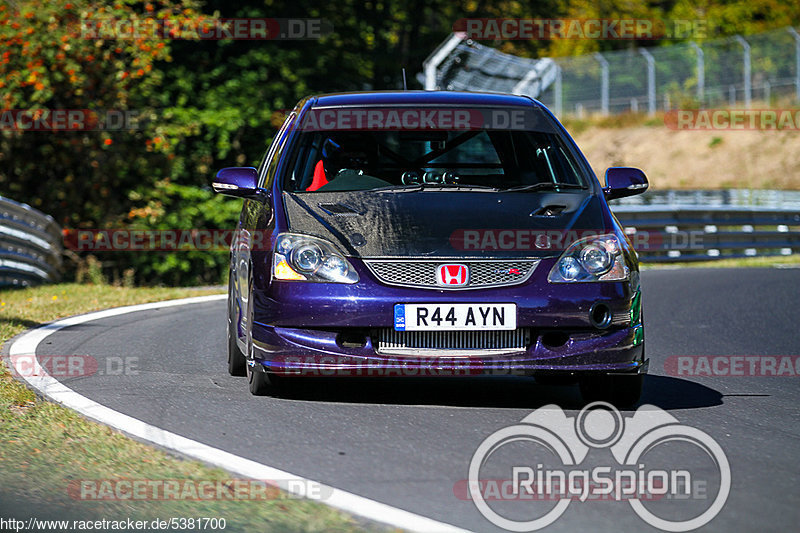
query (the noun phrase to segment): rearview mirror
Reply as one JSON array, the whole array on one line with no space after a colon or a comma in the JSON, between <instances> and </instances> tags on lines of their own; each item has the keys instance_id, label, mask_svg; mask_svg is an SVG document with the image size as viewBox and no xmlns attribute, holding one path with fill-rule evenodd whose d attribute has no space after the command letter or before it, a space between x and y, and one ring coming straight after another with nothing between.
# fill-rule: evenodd
<instances>
[{"instance_id":1,"label":"rearview mirror","mask_svg":"<svg viewBox=\"0 0 800 533\"><path fill-rule=\"evenodd\" d=\"M609 200L631 196L643 193L648 189L648 181L643 171L637 168L629 167L611 167L606 170L605 176L606 186L603 190L605 194L606 199Z\"/></svg>"},{"instance_id":2,"label":"rearview mirror","mask_svg":"<svg viewBox=\"0 0 800 533\"><path fill-rule=\"evenodd\" d=\"M260 198L264 191L257 186L258 173L256 169L252 167L228 167L220 170L212 183L212 187L215 192L231 196L243 198Z\"/></svg>"}]
</instances>

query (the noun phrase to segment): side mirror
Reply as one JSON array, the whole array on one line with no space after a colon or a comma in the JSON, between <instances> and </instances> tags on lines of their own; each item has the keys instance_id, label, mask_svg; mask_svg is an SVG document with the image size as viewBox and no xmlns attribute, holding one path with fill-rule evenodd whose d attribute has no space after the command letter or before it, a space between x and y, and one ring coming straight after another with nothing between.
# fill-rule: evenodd
<instances>
[{"instance_id":1,"label":"side mirror","mask_svg":"<svg viewBox=\"0 0 800 533\"><path fill-rule=\"evenodd\" d=\"M219 170L211 186L215 192L235 197L246 198L260 199L265 191L257 186L258 175L256 169L252 167L229 167Z\"/></svg>"},{"instance_id":2,"label":"side mirror","mask_svg":"<svg viewBox=\"0 0 800 533\"><path fill-rule=\"evenodd\" d=\"M648 181L643 171L637 168L627 167L611 167L606 170L605 176L606 186L603 190L605 194L606 199L609 200L631 196L643 193L648 189Z\"/></svg>"}]
</instances>

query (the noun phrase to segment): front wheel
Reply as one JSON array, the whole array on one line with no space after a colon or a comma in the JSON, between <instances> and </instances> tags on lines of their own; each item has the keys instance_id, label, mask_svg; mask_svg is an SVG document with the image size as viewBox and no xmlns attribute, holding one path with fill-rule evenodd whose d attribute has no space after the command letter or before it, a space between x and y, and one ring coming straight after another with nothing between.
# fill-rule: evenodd
<instances>
[{"instance_id":1,"label":"front wheel","mask_svg":"<svg viewBox=\"0 0 800 533\"><path fill-rule=\"evenodd\" d=\"M264 396L273 394L278 391L278 379L274 374L268 373L264 370L260 368L258 369L248 364L246 370L248 379L249 389L252 395L257 396ZM256 362L255 365L261 365Z\"/></svg>"},{"instance_id":2,"label":"front wheel","mask_svg":"<svg viewBox=\"0 0 800 533\"><path fill-rule=\"evenodd\" d=\"M227 360L228 366L228 371L231 376L246 376L246 360L245 356L239 348L237 342L237 322L233 312L231 303L232 299L232 290L231 283L229 280L228 305L228 326L227 330L228 350Z\"/></svg>"},{"instance_id":3,"label":"front wheel","mask_svg":"<svg viewBox=\"0 0 800 533\"><path fill-rule=\"evenodd\" d=\"M644 374L613 374L609 375L600 375L581 378L579 382L580 391L585 404L597 401L606 401L618 407L632 406L638 402L641 396L644 378Z\"/></svg>"},{"instance_id":4,"label":"front wheel","mask_svg":"<svg viewBox=\"0 0 800 533\"><path fill-rule=\"evenodd\" d=\"M246 360L240 349L239 349L235 339L229 330L228 337L228 371L231 376L236 376L240 377L246 375Z\"/></svg>"}]
</instances>

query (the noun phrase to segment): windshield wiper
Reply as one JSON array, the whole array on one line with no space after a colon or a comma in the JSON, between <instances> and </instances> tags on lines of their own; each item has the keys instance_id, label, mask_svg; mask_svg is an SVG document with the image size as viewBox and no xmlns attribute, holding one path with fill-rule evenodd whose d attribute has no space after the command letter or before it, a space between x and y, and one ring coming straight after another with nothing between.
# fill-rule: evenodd
<instances>
[{"instance_id":1,"label":"windshield wiper","mask_svg":"<svg viewBox=\"0 0 800 533\"><path fill-rule=\"evenodd\" d=\"M444 183L443 183L424 183L425 188L436 189L461 189L465 190L472 189L489 190L495 191L499 190L495 187L485 185L473 184Z\"/></svg>"},{"instance_id":2,"label":"windshield wiper","mask_svg":"<svg viewBox=\"0 0 800 533\"><path fill-rule=\"evenodd\" d=\"M409 184L405 185L392 185L375 188L369 190L375 192L377 191L382 192L404 191L409 190L422 190L423 187L422 184Z\"/></svg>"},{"instance_id":3,"label":"windshield wiper","mask_svg":"<svg viewBox=\"0 0 800 533\"><path fill-rule=\"evenodd\" d=\"M501 192L528 192L538 190L555 190L557 191L561 189L584 189L587 187L580 185L563 183L541 182L534 184L517 186L502 190Z\"/></svg>"},{"instance_id":4,"label":"windshield wiper","mask_svg":"<svg viewBox=\"0 0 800 533\"><path fill-rule=\"evenodd\" d=\"M495 187L483 185L469 184L430 183L416 183L418 184L396 185L371 189L373 191L389 192L396 191L419 190L451 189L462 190L472 190L476 189L481 190L497 191L500 190Z\"/></svg>"}]
</instances>

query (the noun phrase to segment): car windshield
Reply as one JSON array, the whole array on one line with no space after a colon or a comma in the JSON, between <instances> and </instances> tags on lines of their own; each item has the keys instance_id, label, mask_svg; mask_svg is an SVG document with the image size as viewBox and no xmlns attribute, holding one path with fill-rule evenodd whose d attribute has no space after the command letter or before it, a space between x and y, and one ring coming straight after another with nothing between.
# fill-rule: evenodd
<instances>
[{"instance_id":1,"label":"car windshield","mask_svg":"<svg viewBox=\"0 0 800 533\"><path fill-rule=\"evenodd\" d=\"M408 110L387 111L383 109L374 117L362 110L363 116L351 110L344 120L340 109L328 117L318 112L310 124L307 118L292 149L289 167L284 175L283 190L294 192L319 192L369 190L438 189L504 191L560 190L585 188L588 180L580 163L547 118L541 116L511 122L487 115L487 110L464 112L471 113L464 122L440 120L446 115L441 114L426 122L419 120L421 112L409 117L402 113L415 113ZM388 116L398 118L395 125ZM452 128L438 128L448 124Z\"/></svg>"}]
</instances>

